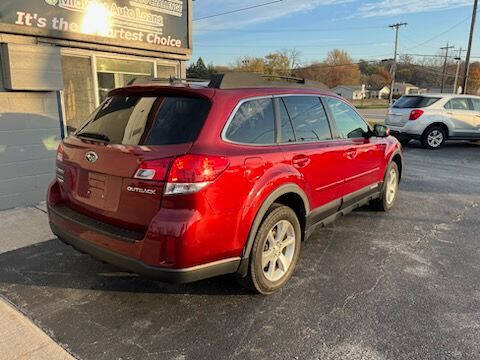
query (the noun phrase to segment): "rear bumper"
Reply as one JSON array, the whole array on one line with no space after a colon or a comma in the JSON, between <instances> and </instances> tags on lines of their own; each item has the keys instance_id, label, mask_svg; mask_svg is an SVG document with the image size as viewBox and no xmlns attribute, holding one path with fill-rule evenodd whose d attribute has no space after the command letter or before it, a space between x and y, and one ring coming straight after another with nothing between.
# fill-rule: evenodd
<instances>
[{"instance_id":1,"label":"rear bumper","mask_svg":"<svg viewBox=\"0 0 480 360\"><path fill-rule=\"evenodd\" d=\"M151 266L144 263L138 260L119 254L98 246L88 241L82 239L70 233L50 222L50 226L54 234L63 242L71 246L80 251L87 253L97 259L111 264L132 272L152 278L171 283L189 283L226 274L234 273L238 270L240 263L240 258L232 258L184 269L168 269Z\"/></svg>"}]
</instances>

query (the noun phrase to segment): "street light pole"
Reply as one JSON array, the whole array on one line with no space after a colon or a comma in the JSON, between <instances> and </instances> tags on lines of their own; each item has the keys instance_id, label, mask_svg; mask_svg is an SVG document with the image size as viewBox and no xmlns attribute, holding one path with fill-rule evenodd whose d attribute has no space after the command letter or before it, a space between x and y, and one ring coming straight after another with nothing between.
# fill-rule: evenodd
<instances>
[{"instance_id":1,"label":"street light pole","mask_svg":"<svg viewBox=\"0 0 480 360\"><path fill-rule=\"evenodd\" d=\"M474 4L473 9L471 25L470 31L468 48L466 57L465 68L464 76L463 81L463 85L462 94L466 94L467 90L468 80L469 67L471 55L472 46L476 20L477 14L478 0L474 0Z\"/></svg>"},{"instance_id":2,"label":"street light pole","mask_svg":"<svg viewBox=\"0 0 480 360\"><path fill-rule=\"evenodd\" d=\"M390 28L395 29L396 33L395 38L395 49L393 62L392 71L392 81L390 91L390 96L389 100L391 105L393 102L393 91L395 83L396 73L397 64L398 46L399 28L403 26L407 26L409 24L405 23L397 23L389 26Z\"/></svg>"}]
</instances>

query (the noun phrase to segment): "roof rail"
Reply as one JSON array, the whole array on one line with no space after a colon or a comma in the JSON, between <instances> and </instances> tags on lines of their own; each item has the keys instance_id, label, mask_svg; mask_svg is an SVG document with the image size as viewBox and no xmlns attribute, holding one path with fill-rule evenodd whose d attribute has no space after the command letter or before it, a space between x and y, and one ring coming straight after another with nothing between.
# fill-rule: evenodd
<instances>
[{"instance_id":1,"label":"roof rail","mask_svg":"<svg viewBox=\"0 0 480 360\"><path fill-rule=\"evenodd\" d=\"M186 85L202 83L206 86L210 83L211 79L189 78L179 78L171 76L167 78L157 78L153 77L147 78L135 78L130 81L127 85L145 84L153 83L157 84L161 83L165 83L166 86L181 85L181 84Z\"/></svg>"},{"instance_id":2,"label":"roof rail","mask_svg":"<svg viewBox=\"0 0 480 360\"><path fill-rule=\"evenodd\" d=\"M325 84L301 78L283 76L256 74L258 73L232 72L219 74L213 74L210 83L207 87L219 89L231 89L254 88L292 88L303 89L308 88L315 89L328 90L328 88Z\"/></svg>"}]
</instances>

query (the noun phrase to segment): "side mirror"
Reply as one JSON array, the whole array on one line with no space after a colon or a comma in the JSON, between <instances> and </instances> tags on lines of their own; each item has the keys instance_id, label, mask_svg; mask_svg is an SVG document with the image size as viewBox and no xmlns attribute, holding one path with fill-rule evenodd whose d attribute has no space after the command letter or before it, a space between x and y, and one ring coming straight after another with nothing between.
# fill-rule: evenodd
<instances>
[{"instance_id":1,"label":"side mirror","mask_svg":"<svg viewBox=\"0 0 480 360\"><path fill-rule=\"evenodd\" d=\"M373 129L374 136L384 138L390 136L390 130L387 126L378 124L377 123L374 127L374 131Z\"/></svg>"}]
</instances>

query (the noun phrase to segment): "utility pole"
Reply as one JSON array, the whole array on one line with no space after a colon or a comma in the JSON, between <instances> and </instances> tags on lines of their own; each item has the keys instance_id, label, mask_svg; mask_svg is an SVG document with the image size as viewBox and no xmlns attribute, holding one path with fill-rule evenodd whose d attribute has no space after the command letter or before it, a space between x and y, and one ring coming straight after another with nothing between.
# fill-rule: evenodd
<instances>
[{"instance_id":1,"label":"utility pole","mask_svg":"<svg viewBox=\"0 0 480 360\"><path fill-rule=\"evenodd\" d=\"M458 57L454 59L457 60L457 67L454 85L453 92L453 94L457 94L458 88L458 83L460 72L461 63L462 59L462 52L467 51L461 48L460 47Z\"/></svg>"},{"instance_id":2,"label":"utility pole","mask_svg":"<svg viewBox=\"0 0 480 360\"><path fill-rule=\"evenodd\" d=\"M449 49L453 49L455 47L453 46L449 46L448 42L446 46L447 47L442 47L441 50L445 50L445 59L443 67L443 71L441 87L441 93L445 92L444 91L446 76L447 69L448 55Z\"/></svg>"},{"instance_id":3,"label":"utility pole","mask_svg":"<svg viewBox=\"0 0 480 360\"><path fill-rule=\"evenodd\" d=\"M391 105L393 102L393 92L395 83L397 63L398 48L398 44L399 28L403 26L407 26L409 24L405 23L397 23L389 26L390 28L395 29L396 32L395 37L395 48L393 64L392 69L392 81L390 91L390 98L389 100Z\"/></svg>"},{"instance_id":4,"label":"utility pole","mask_svg":"<svg viewBox=\"0 0 480 360\"><path fill-rule=\"evenodd\" d=\"M473 40L474 33L477 14L478 0L474 0L474 4L473 9L471 25L470 31L468 48L466 57L465 68L462 93L466 94L467 91L468 77L470 60Z\"/></svg>"}]
</instances>

